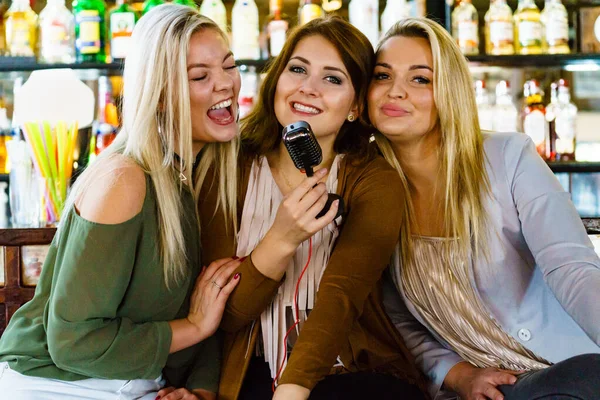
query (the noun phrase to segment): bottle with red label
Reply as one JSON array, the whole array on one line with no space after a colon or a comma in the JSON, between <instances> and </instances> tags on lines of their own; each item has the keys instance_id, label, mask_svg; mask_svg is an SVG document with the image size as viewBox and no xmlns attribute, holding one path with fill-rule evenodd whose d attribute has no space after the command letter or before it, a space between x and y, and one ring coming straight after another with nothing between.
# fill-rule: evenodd
<instances>
[{"instance_id":1,"label":"bottle with red label","mask_svg":"<svg viewBox=\"0 0 600 400\"><path fill-rule=\"evenodd\" d=\"M525 82L524 87L525 106L523 110L523 132L531 138L539 155L544 159L548 159L547 150L549 143L548 126L546 122L546 109L543 100L544 93L541 89L538 81L534 79Z\"/></svg>"},{"instance_id":2,"label":"bottle with red label","mask_svg":"<svg viewBox=\"0 0 600 400\"><path fill-rule=\"evenodd\" d=\"M258 86L256 68L253 66L246 67L244 66L240 68L241 82L241 89L238 98L239 108L239 117L242 118L249 114L252 110L254 105L254 101L257 95Z\"/></svg>"},{"instance_id":3,"label":"bottle with red label","mask_svg":"<svg viewBox=\"0 0 600 400\"><path fill-rule=\"evenodd\" d=\"M267 57L275 57L279 55L284 45L289 27L289 18L282 12L283 4L283 0L269 0L270 15L267 18L265 26L266 48L266 53Z\"/></svg>"},{"instance_id":4,"label":"bottle with red label","mask_svg":"<svg viewBox=\"0 0 600 400\"><path fill-rule=\"evenodd\" d=\"M95 139L94 153L98 155L116 139L117 130L119 125L117 109L112 93L112 85L108 77L102 75L98 81L98 111L96 121L94 121L93 132Z\"/></svg>"},{"instance_id":5,"label":"bottle with red label","mask_svg":"<svg viewBox=\"0 0 600 400\"><path fill-rule=\"evenodd\" d=\"M575 161L576 135L576 121L578 110L576 106L571 101L568 80L561 79L557 82L552 83L551 88L551 101L546 110L546 116L549 126L549 136L550 142L547 151L549 158L554 161Z\"/></svg>"}]
</instances>

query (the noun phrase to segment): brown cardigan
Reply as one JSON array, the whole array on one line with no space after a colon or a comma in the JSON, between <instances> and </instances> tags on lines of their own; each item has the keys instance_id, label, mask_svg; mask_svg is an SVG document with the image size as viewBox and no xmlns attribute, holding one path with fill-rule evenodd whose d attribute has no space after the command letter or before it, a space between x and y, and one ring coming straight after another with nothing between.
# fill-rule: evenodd
<instances>
[{"instance_id":1,"label":"brown cardigan","mask_svg":"<svg viewBox=\"0 0 600 400\"><path fill-rule=\"evenodd\" d=\"M349 372L371 370L392 374L410 382L418 384L424 389L424 381L401 337L387 316L382 305L380 278L390 259L397 241L402 220L399 201L402 195L400 177L381 157L377 156L358 167L344 159L341 164L338 177L338 191L345 201L346 213L335 247L321 281L315 305L296 342L285 370L279 382L297 384L312 390L316 383L330 373L338 354ZM218 399L232 400L237 399L259 336L260 328L260 315L270 303L280 284L262 275L247 257L236 272L241 272L241 281L229 299L221 325L226 333ZM219 211L215 214L217 184L206 183L199 205L202 224L202 245L205 265L216 259L236 255L232 226L227 230L223 215ZM238 196L238 214L240 219L249 178L251 161L241 162L241 179Z\"/></svg>"}]
</instances>

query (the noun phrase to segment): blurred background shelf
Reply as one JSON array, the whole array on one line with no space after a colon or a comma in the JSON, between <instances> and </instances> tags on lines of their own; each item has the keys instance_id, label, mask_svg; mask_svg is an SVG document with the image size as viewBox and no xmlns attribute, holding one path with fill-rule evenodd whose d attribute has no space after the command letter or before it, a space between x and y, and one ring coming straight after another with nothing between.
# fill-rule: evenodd
<instances>
[{"instance_id":1,"label":"blurred background shelf","mask_svg":"<svg viewBox=\"0 0 600 400\"><path fill-rule=\"evenodd\" d=\"M559 67L574 71L583 70L590 71L596 71L600 70L600 54L589 54L570 54L552 55L548 54L540 55L513 55L501 56L485 55L467 56L469 62L474 65L483 66L514 67L512 68L523 67L548 68L553 67Z\"/></svg>"},{"instance_id":2,"label":"blurred background shelf","mask_svg":"<svg viewBox=\"0 0 600 400\"><path fill-rule=\"evenodd\" d=\"M556 173L596 173L600 172L600 162L582 162L575 161L571 162L547 162L551 170Z\"/></svg>"},{"instance_id":3,"label":"blurred background shelf","mask_svg":"<svg viewBox=\"0 0 600 400\"><path fill-rule=\"evenodd\" d=\"M97 70L110 72L115 75L122 74L124 65L122 61L106 63L83 63L55 64L39 63L32 57L8 57L0 56L0 72L29 72L37 70L52 69L68 68L76 70ZM263 71L269 61L264 59L258 60L242 60L236 60L237 65L242 66L255 67L258 72Z\"/></svg>"}]
</instances>

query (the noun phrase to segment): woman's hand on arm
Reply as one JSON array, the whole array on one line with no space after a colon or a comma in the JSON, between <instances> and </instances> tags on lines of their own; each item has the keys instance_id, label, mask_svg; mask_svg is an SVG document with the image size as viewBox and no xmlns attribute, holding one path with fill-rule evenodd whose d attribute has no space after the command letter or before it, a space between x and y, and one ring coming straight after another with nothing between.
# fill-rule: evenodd
<instances>
[{"instance_id":1,"label":"woman's hand on arm","mask_svg":"<svg viewBox=\"0 0 600 400\"><path fill-rule=\"evenodd\" d=\"M184 349L202 341L214 334L220 323L227 300L234 289L240 281L240 275L231 276L233 272L241 263L238 259L229 258L216 261L205 267L197 279L191 299L190 309L187 318L168 322L172 330L172 340L170 349L171 353Z\"/></svg>"},{"instance_id":2,"label":"woman's hand on arm","mask_svg":"<svg viewBox=\"0 0 600 400\"><path fill-rule=\"evenodd\" d=\"M286 196L278 209L274 223L265 236L252 253L252 260L258 271L268 278L278 281L282 278L289 262L299 245L329 224L334 218L340 205L335 201L326 215L320 218L315 218L326 204L328 197L326 186L322 183L318 183L327 173L327 169L321 169L311 177L307 177L299 186Z\"/></svg>"},{"instance_id":3,"label":"woman's hand on arm","mask_svg":"<svg viewBox=\"0 0 600 400\"><path fill-rule=\"evenodd\" d=\"M459 394L461 399L466 400L503 400L504 397L497 387L500 385L513 385L517 380L516 375L521 372L510 371L493 368L478 368L467 362L460 362L453 367L448 373L444 381L445 388L449 389Z\"/></svg>"}]
</instances>

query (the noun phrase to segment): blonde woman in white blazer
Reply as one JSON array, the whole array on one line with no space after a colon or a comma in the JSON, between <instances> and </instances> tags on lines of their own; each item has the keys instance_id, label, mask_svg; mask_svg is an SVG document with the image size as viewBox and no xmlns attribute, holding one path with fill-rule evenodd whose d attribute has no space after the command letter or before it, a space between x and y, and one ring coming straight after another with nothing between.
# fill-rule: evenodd
<instances>
[{"instance_id":1,"label":"blonde woman in white blazer","mask_svg":"<svg viewBox=\"0 0 600 400\"><path fill-rule=\"evenodd\" d=\"M430 392L435 399L459 397L466 400L600 399L600 262L572 203L527 136L519 133L480 133L471 78L465 59L449 34L436 22L425 19L407 19L397 23L384 37L378 47L377 62L369 94L369 117L378 132L376 139L385 157L399 172L407 195L404 207L406 219L385 291L386 310L422 369L431 381Z\"/></svg>"}]
</instances>

